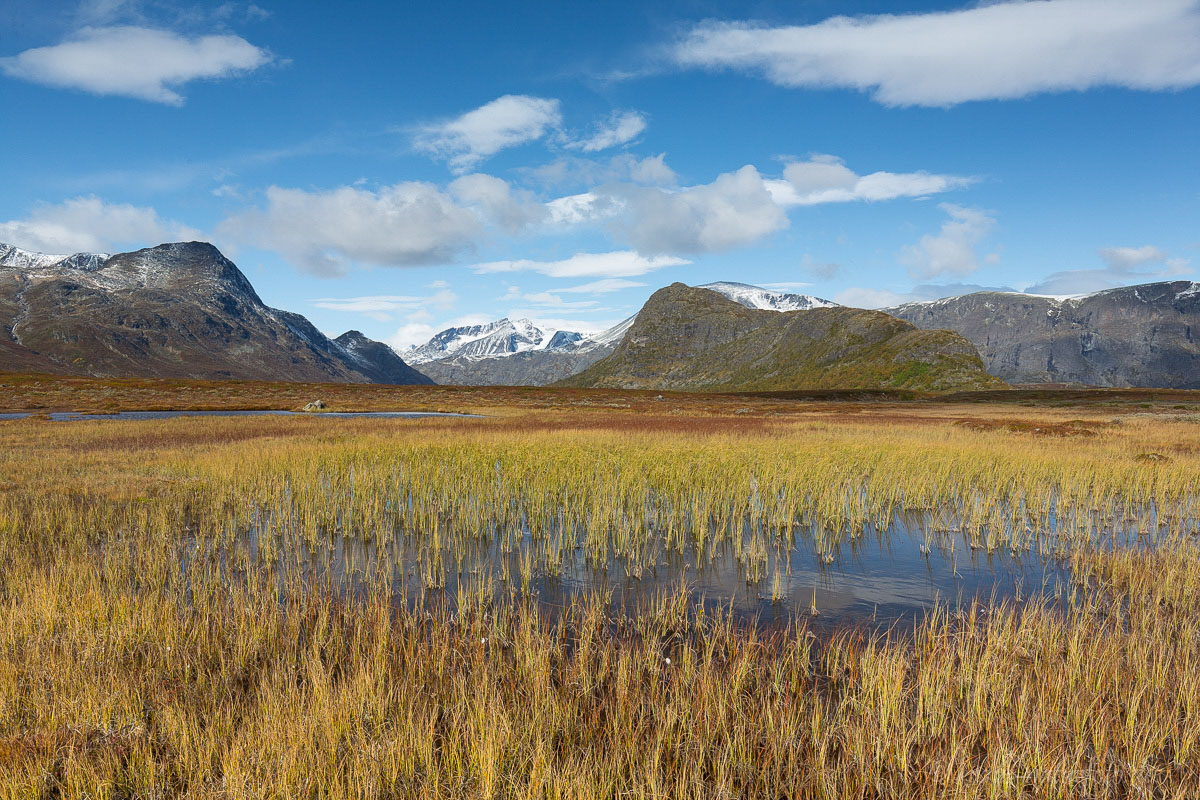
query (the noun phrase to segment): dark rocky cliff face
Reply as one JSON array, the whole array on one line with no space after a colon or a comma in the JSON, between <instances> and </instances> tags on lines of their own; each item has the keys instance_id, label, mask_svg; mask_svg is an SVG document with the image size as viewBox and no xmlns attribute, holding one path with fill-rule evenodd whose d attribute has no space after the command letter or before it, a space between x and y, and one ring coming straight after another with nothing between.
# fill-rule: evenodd
<instances>
[{"instance_id":1,"label":"dark rocky cliff face","mask_svg":"<svg viewBox=\"0 0 1200 800\"><path fill-rule=\"evenodd\" d=\"M209 243L194 242L168 244L102 259L74 256L55 263L30 266L0 266L0 368L108 376L253 379L303 381L371 382L396 365L378 365L368 357L355 357L310 324L303 316L266 307L242 272Z\"/></svg>"},{"instance_id":2,"label":"dark rocky cliff face","mask_svg":"<svg viewBox=\"0 0 1200 800\"><path fill-rule=\"evenodd\" d=\"M357 330L351 330L332 340L344 349L355 363L356 368L375 383L402 385L418 384L429 385L435 383L432 379L408 365L386 344L370 339Z\"/></svg>"},{"instance_id":3,"label":"dark rocky cliff face","mask_svg":"<svg viewBox=\"0 0 1200 800\"><path fill-rule=\"evenodd\" d=\"M1063 300L1012 293L983 292L926 303L911 304L884 310L925 329L938 328L954 330L970 340L978 349L990 373L1012 383L1075 383L1108 387L1200 388L1200 285L1185 280L1119 288L1079 298Z\"/></svg>"},{"instance_id":4,"label":"dark rocky cliff face","mask_svg":"<svg viewBox=\"0 0 1200 800\"><path fill-rule=\"evenodd\" d=\"M620 388L732 390L774 390L814 388L896 388L948 390L998 387L1003 383L986 374L975 348L961 336L947 331L922 331L885 313L838 307L786 312L750 309L708 290L677 283L658 291L650 298L613 354L559 385Z\"/></svg>"}]
</instances>

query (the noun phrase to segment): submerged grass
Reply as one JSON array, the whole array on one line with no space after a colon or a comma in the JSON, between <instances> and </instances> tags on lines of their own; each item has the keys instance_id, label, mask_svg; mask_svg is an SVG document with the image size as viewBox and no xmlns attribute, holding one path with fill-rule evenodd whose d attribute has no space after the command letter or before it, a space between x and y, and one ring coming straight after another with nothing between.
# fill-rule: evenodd
<instances>
[{"instance_id":1,"label":"submerged grass","mask_svg":"<svg viewBox=\"0 0 1200 800\"><path fill-rule=\"evenodd\" d=\"M0 423L0 797L396 797L1195 797L1200 791L1200 556L1195 543L1200 426L1157 416L1073 427L1066 412L1035 411L1029 418L1094 432L1086 436L1043 436L1020 425L956 425L987 411L944 408L895 418L869 411L778 421L713 418L683 425L669 416L410 421L191 419L150 422ZM766 634L670 593L633 615L611 615L603 597L585 598L550 616L531 602L495 602L487 585L461 589L456 603L397 604L382 581L351 600L335 586L278 570L296 541L319 545L333 535L413 541L429 585L459 565L473 542L506 538L528 563L516 573L555 569L577 546L590 558L646 564L665 548L707 552L723 541L752 566L763 547L786 547L797 525L816 527L832 546L900 513L917 513L983 547L1027 549L1070 559L1073 601L976 605L957 612L941 607L913 627L816 635L802 621Z\"/></svg>"}]
</instances>

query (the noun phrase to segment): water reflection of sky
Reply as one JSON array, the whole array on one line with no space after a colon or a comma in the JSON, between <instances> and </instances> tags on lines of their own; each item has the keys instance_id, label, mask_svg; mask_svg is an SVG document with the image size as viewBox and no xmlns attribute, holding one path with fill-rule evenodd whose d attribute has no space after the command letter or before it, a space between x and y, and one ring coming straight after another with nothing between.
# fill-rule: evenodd
<instances>
[{"instance_id":1,"label":"water reflection of sky","mask_svg":"<svg viewBox=\"0 0 1200 800\"><path fill-rule=\"evenodd\" d=\"M556 575L526 568L527 581L522 581L522 559L537 547L528 535L506 553L495 540L480 536L458 561L446 550L435 568L440 588L426 589L427 571L420 562L429 555L419 540L399 536L384 547L352 537L332 536L322 545L283 544L279 579L297 576L331 583L352 595L383 582L397 602L457 602L461 590L474 595L482 589L496 600L529 595L550 611L598 591L606 595L613 612L629 613L683 587L693 600L713 610L730 608L739 620L770 627L805 618L817 629L862 624L879 628L915 621L938 603L955 609L975 600L1022 600L1052 595L1067 584L1063 564L1028 553L972 551L962 534L943 534L927 543L919 527L898 520L885 532L870 533L834 547L832 562L824 563L811 532L796 531L790 543L774 542L767 549L766 563L751 574L738 561L729 542L710 548L702 561L688 552L660 551L637 578L616 559L600 569L589 565L582 548L563 555ZM258 546L252 535L243 541L251 561L257 558Z\"/></svg>"}]
</instances>

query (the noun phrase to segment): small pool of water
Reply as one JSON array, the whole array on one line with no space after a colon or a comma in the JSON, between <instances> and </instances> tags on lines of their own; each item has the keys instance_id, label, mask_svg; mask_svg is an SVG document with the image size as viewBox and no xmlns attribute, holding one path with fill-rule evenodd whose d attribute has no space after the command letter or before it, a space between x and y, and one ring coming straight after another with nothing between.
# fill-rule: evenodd
<instances>
[{"instance_id":1,"label":"small pool of water","mask_svg":"<svg viewBox=\"0 0 1200 800\"><path fill-rule=\"evenodd\" d=\"M383 585L397 603L442 602L455 606L461 598L482 595L501 601L529 598L552 614L575 599L601 593L614 614L635 614L638 608L681 590L710 610L731 610L737 621L771 629L803 617L816 630L862 625L876 630L915 622L937 605L958 609L975 601L1065 600L1070 591L1068 570L1062 561L1029 553L972 549L962 533L943 534L930 541L913 522L897 521L888 529L841 542L832 551L818 549L813 533L798 531L789 544L769 544L765 559L750 569L727 542L700 558L689 552L661 551L635 575L617 559L601 569L588 565L583 548L559 554L547 570L536 542L528 536L506 550L485 536L456 557L447 552L431 556L427 543L399 535L384 545L334 533L317 536L318 545L285 539L260 543L252 530L240 537L233 546L245 563L259 563L267 551L281 581L299 578L355 597ZM231 551L207 553L227 564ZM185 564L202 555L195 549L185 553Z\"/></svg>"},{"instance_id":2,"label":"small pool of water","mask_svg":"<svg viewBox=\"0 0 1200 800\"><path fill-rule=\"evenodd\" d=\"M123 420L133 421L167 419L181 417L233 417L256 416L290 416L332 418L413 418L436 417L479 417L480 415L440 412L400 411L372 412L302 412L279 410L173 410L169 411L126 411L106 413L52 412L46 415L52 421ZM33 417L33 412L0 413L0 420L18 420Z\"/></svg>"}]
</instances>

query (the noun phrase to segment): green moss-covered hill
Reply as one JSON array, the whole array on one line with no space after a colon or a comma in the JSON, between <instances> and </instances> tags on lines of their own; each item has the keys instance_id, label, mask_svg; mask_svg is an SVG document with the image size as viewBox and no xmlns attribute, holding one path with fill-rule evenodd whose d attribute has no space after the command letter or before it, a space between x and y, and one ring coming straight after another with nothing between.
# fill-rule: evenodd
<instances>
[{"instance_id":1,"label":"green moss-covered hill","mask_svg":"<svg viewBox=\"0 0 1200 800\"><path fill-rule=\"evenodd\" d=\"M708 290L675 283L652 294L618 348L608 357L556 385L584 387L717 390L776 390L806 388L904 388L937 391L1003 387L1003 381L988 375L974 346L959 334L942 330L919 330L911 324L880 312L840 307L788 312L750 309Z\"/></svg>"}]
</instances>

